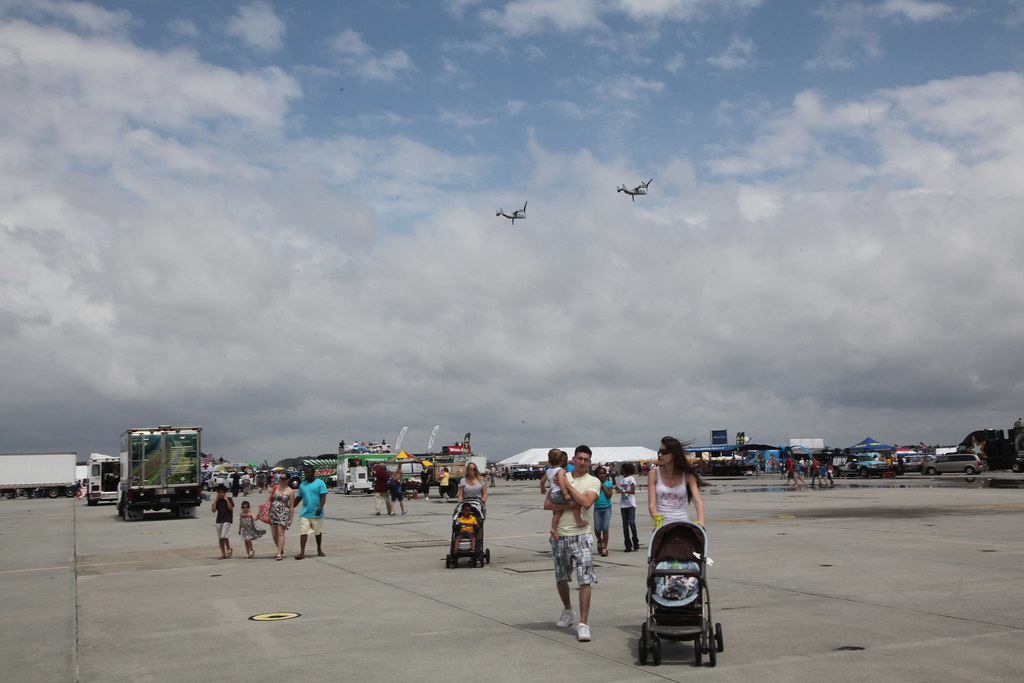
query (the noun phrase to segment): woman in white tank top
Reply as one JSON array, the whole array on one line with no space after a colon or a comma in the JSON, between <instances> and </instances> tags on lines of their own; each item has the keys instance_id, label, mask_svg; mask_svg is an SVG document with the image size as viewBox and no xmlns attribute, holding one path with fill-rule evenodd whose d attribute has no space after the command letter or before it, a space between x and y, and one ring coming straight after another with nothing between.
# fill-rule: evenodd
<instances>
[{"instance_id":1,"label":"woman in white tank top","mask_svg":"<svg viewBox=\"0 0 1024 683\"><path fill-rule=\"evenodd\" d=\"M687 505L691 500L694 504L697 524L704 527L704 512L700 489L705 484L699 478L694 467L687 458L684 444L674 437L666 436L661 441L661 447L658 452L658 467L650 471L648 477L648 508L652 518L657 514L664 516L663 522L689 521Z\"/></svg>"}]
</instances>

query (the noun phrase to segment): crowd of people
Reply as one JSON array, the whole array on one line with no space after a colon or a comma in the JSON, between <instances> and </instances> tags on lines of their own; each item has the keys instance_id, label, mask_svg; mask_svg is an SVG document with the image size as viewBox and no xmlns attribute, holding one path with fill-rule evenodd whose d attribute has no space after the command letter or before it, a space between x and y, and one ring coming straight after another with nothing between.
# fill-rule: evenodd
<instances>
[{"instance_id":1,"label":"crowd of people","mask_svg":"<svg viewBox=\"0 0 1024 683\"><path fill-rule=\"evenodd\" d=\"M592 450L584 444L577 447L571 459L563 450L551 448L539 487L544 496L544 509L552 512L548 534L554 564L556 588L562 609L555 627L566 628L576 621L576 638L583 643L591 640L589 621L593 583L597 582L593 561L595 550L600 557L609 555L611 513L617 499L620 510L625 553L640 550L636 521L637 471L632 463L623 463L615 474L602 464L591 473ZM299 511L300 550L295 559L305 559L308 536L315 537L317 556L324 557L322 542L324 510L328 490L311 465L305 467L303 481L294 489L287 472L282 472L275 482L264 482L270 487L268 498L254 515L247 500L241 503L238 532L244 540L247 558L255 557L254 542L266 532L257 526L257 520L269 524L278 562L284 558L285 539ZM665 522L690 522L689 506L693 504L696 524L704 526L704 509L700 491L704 484L694 464L687 457L686 444L668 435L661 440L656 465L647 469L648 511L656 529ZM493 469L482 474L475 463L469 462L454 494L448 490L451 473L444 467L436 473L443 503L454 497L457 504L457 541L465 539L475 552L483 518L473 510L485 511ZM405 513L405 479L400 467L392 472L381 462L373 467L375 515ZM218 484L211 510L215 514L220 560L234 557L230 539L234 524L234 502L225 484ZM569 585L574 576L578 586L578 617L571 603ZM429 499L430 476L424 468L418 489Z\"/></svg>"}]
</instances>

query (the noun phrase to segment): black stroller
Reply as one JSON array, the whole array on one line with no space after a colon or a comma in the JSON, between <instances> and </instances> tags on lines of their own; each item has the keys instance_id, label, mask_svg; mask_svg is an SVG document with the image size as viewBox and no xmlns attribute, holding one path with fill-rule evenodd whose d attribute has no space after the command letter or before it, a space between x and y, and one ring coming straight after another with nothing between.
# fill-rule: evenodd
<instances>
[{"instance_id":1,"label":"black stroller","mask_svg":"<svg viewBox=\"0 0 1024 683\"><path fill-rule=\"evenodd\" d=\"M484 504L480 500L470 499L456 504L452 517L452 530L450 550L445 559L446 568L456 568L460 558L466 557L471 559L471 566L483 566L490 563L490 554L489 549L484 549L484 523L486 515ZM477 521L475 544L475 550L471 549L470 539L460 538L460 526L459 517L464 506L470 506Z\"/></svg>"},{"instance_id":2,"label":"black stroller","mask_svg":"<svg viewBox=\"0 0 1024 683\"><path fill-rule=\"evenodd\" d=\"M707 534L701 526L687 522L669 522L657 529L651 539L649 548L646 598L647 606L647 620L642 624L638 647L638 657L641 665L661 663L661 639L680 641L691 640L694 644L692 665L701 666L703 655L707 655L709 666L716 666L716 654L725 650L721 624L712 622L707 576Z\"/></svg>"}]
</instances>

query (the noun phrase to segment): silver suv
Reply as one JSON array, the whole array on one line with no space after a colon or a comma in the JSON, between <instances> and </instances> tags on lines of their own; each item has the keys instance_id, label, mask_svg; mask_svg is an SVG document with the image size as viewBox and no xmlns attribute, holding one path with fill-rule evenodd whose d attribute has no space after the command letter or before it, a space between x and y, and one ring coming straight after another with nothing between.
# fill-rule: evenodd
<instances>
[{"instance_id":1,"label":"silver suv","mask_svg":"<svg viewBox=\"0 0 1024 683\"><path fill-rule=\"evenodd\" d=\"M954 453L939 456L923 463L921 471L926 475L932 475L946 473L957 473L962 472L968 475L972 475L987 470L986 464L975 454Z\"/></svg>"}]
</instances>

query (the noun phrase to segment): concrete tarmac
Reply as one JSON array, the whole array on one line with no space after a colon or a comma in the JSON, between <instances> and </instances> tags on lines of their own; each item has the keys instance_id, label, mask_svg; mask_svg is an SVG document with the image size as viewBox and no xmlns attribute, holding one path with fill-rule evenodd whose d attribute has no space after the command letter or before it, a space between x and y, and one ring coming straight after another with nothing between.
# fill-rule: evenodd
<instances>
[{"instance_id":1,"label":"concrete tarmac","mask_svg":"<svg viewBox=\"0 0 1024 683\"><path fill-rule=\"evenodd\" d=\"M1019 681L1024 635L1024 492L1007 473L973 479L914 475L891 481L838 481L833 489L786 491L774 475L713 481L704 494L713 567L709 568L712 617L723 626L725 646L715 668L691 666L692 644L664 641L661 666L639 666L636 643L645 613L645 553L624 553L617 506L612 516L611 556L597 559L589 644L576 642L575 629L554 628L559 613L546 530L550 520L534 482L500 482L491 492L484 538L493 562L484 568L445 569L452 507L435 499L407 501L407 516L374 516L372 497L330 493L324 535L326 557L297 560L298 528L287 533L287 557L278 563L268 534L255 543L258 557L246 560L242 539L233 533L234 558L221 561L208 502L195 520L148 512L143 522L121 522L111 505L93 507L69 499L0 501L1 660L6 681L270 681L288 677L329 680L402 681L466 678L489 681L781 681ZM638 519L643 548L651 528L642 491ZM251 620L254 615L299 613L292 619ZM254 508L265 496L248 496Z\"/></svg>"}]
</instances>

